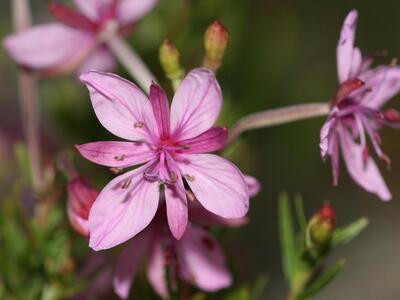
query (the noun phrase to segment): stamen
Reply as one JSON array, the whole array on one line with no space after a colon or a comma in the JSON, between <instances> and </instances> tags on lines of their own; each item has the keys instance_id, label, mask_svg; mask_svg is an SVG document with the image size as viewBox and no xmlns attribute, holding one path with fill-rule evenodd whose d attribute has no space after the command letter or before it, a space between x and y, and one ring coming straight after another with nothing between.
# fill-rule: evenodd
<instances>
[{"instance_id":1,"label":"stamen","mask_svg":"<svg viewBox=\"0 0 400 300\"><path fill-rule=\"evenodd\" d=\"M134 124L134 128L143 128L145 124L142 122L137 122Z\"/></svg>"},{"instance_id":2,"label":"stamen","mask_svg":"<svg viewBox=\"0 0 400 300\"><path fill-rule=\"evenodd\" d=\"M116 175L121 173L123 170L122 168L110 168L110 171Z\"/></svg>"},{"instance_id":3,"label":"stamen","mask_svg":"<svg viewBox=\"0 0 400 300\"><path fill-rule=\"evenodd\" d=\"M184 178L188 181L192 182L195 181L195 177L187 174L183 176L185 177Z\"/></svg>"},{"instance_id":4,"label":"stamen","mask_svg":"<svg viewBox=\"0 0 400 300\"><path fill-rule=\"evenodd\" d=\"M114 159L118 161L123 161L125 159L125 155L123 154L121 155L115 156Z\"/></svg>"},{"instance_id":5,"label":"stamen","mask_svg":"<svg viewBox=\"0 0 400 300\"><path fill-rule=\"evenodd\" d=\"M130 185L132 181L132 179L130 178L126 180L122 183L121 188L123 189L127 189Z\"/></svg>"},{"instance_id":6,"label":"stamen","mask_svg":"<svg viewBox=\"0 0 400 300\"><path fill-rule=\"evenodd\" d=\"M196 198L192 191L188 190L186 190L186 194L187 198L190 202L194 202L196 199Z\"/></svg>"},{"instance_id":7,"label":"stamen","mask_svg":"<svg viewBox=\"0 0 400 300\"><path fill-rule=\"evenodd\" d=\"M190 148L191 147L187 144L184 144L183 147L184 150L189 150Z\"/></svg>"}]
</instances>

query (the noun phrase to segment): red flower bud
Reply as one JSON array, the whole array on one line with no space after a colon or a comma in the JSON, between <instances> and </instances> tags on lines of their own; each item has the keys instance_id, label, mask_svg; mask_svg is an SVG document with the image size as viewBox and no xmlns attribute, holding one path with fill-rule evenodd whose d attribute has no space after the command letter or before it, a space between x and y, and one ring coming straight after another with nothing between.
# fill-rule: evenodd
<instances>
[{"instance_id":1,"label":"red flower bud","mask_svg":"<svg viewBox=\"0 0 400 300\"><path fill-rule=\"evenodd\" d=\"M309 235L313 244L315 248L324 249L329 248L330 242L331 241L335 225L336 218L336 214L331 205L328 203L321 206L317 213L313 216L308 225Z\"/></svg>"},{"instance_id":2,"label":"red flower bud","mask_svg":"<svg viewBox=\"0 0 400 300\"><path fill-rule=\"evenodd\" d=\"M88 220L89 212L93 204L99 193L88 182L83 179L78 177L72 180L68 184L68 188L67 211L69 220L71 225L77 232L85 237L89 237Z\"/></svg>"},{"instance_id":3,"label":"red flower bud","mask_svg":"<svg viewBox=\"0 0 400 300\"><path fill-rule=\"evenodd\" d=\"M208 28L205 34L205 39L204 41L206 53L205 59L203 65L209 68L215 72L220 66L225 53L226 48L228 43L228 33L224 25L218 21L214 21Z\"/></svg>"}]
</instances>

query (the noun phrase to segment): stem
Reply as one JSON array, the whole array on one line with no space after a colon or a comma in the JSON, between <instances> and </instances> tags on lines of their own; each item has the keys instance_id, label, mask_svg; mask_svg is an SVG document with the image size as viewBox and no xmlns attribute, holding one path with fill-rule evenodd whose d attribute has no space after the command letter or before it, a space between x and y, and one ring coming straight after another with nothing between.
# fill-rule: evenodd
<instances>
[{"instance_id":1,"label":"stem","mask_svg":"<svg viewBox=\"0 0 400 300\"><path fill-rule=\"evenodd\" d=\"M264 128L306 119L328 115L330 109L328 103L310 103L308 104L303 104L269 110L255 113L244 117L237 122L230 134L228 138L228 144L234 140L242 133L251 129Z\"/></svg>"},{"instance_id":2,"label":"stem","mask_svg":"<svg viewBox=\"0 0 400 300\"><path fill-rule=\"evenodd\" d=\"M112 31L104 37L105 42L106 42L114 54L130 74L134 78L138 84L144 91L148 92L152 81L157 82L154 76L133 48L129 46L123 38L115 31L113 33Z\"/></svg>"},{"instance_id":3,"label":"stem","mask_svg":"<svg viewBox=\"0 0 400 300\"><path fill-rule=\"evenodd\" d=\"M39 112L37 84L35 77L31 72L21 71L18 77L19 95L21 108L22 122L23 127L28 150L31 173L32 187L35 192L39 192L42 187L42 178L41 155L40 141L39 122ZM16 32L21 31L31 26L31 17L29 4L27 0L13 0L12 5L12 10L14 27Z\"/></svg>"},{"instance_id":4,"label":"stem","mask_svg":"<svg viewBox=\"0 0 400 300\"><path fill-rule=\"evenodd\" d=\"M310 271L305 271L298 274L295 279L291 287L288 295L285 300L297 300L298 298L305 288L312 274L313 273L309 270Z\"/></svg>"}]
</instances>

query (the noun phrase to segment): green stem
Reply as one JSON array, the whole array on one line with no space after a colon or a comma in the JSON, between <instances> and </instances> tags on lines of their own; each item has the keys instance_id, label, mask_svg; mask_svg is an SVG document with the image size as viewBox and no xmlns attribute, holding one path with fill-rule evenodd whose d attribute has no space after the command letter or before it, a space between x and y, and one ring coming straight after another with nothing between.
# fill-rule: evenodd
<instances>
[{"instance_id":1,"label":"green stem","mask_svg":"<svg viewBox=\"0 0 400 300\"><path fill-rule=\"evenodd\" d=\"M292 284L288 295L285 300L300 300L298 298L305 288L313 272L309 271L304 271L302 272L297 274Z\"/></svg>"}]
</instances>

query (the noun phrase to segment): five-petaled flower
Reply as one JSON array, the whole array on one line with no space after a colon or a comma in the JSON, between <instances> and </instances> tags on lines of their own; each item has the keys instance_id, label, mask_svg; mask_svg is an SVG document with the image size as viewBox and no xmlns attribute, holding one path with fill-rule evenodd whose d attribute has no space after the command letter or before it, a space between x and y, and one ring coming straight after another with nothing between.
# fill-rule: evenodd
<instances>
[{"instance_id":1,"label":"five-petaled flower","mask_svg":"<svg viewBox=\"0 0 400 300\"><path fill-rule=\"evenodd\" d=\"M149 98L133 84L115 75L98 72L89 72L82 75L81 79L88 87L95 112L102 125L112 133L131 142L96 142L77 146L80 153L88 160L116 169L121 169L141 164L141 166L115 178L103 189L93 205L89 216L90 246L96 250L111 248L131 238L144 229L154 217L159 203L161 184L165 195L166 208L169 226L174 237L180 239L185 231L188 218L188 200L197 200L210 212L225 218L241 218L247 213L249 204L249 191L243 175L235 165L219 156L205 153L219 150L224 146L226 139L226 127L212 127L218 117L222 104L222 97L220 86L211 70L199 68L190 72L182 82L175 94L170 111L166 94L160 87L153 83L150 88Z\"/></svg>"},{"instance_id":2,"label":"five-petaled flower","mask_svg":"<svg viewBox=\"0 0 400 300\"><path fill-rule=\"evenodd\" d=\"M108 71L112 70L115 64L115 60L111 52L102 40L102 35L107 25L112 21L116 24L120 33L126 33L141 18L151 10L158 0L75 0L78 11L59 3L49 3L49 10L59 22L35 26L22 32L8 36L4 41L4 46L9 55L16 63L29 69L36 70L46 75L69 72L79 67L78 74L91 70Z\"/></svg>"},{"instance_id":3,"label":"five-petaled flower","mask_svg":"<svg viewBox=\"0 0 400 300\"><path fill-rule=\"evenodd\" d=\"M339 147L340 147L348 170L354 181L369 192L377 194L383 200L391 200L391 194L386 185L375 162L370 156L367 143L368 136L377 156L390 165L390 161L380 148L381 140L377 130L384 126L398 128L400 124L399 114L393 110L381 111L382 106L400 90L400 68L396 66L385 66L381 65L374 68L369 68L373 61L371 57L362 58L361 51L354 44L357 16L357 11L352 10L345 19L337 49L337 66L340 85L331 103L331 112L321 131L320 150L324 159L330 156L332 164L333 176L333 182L337 186L339 170Z\"/></svg>"}]
</instances>

